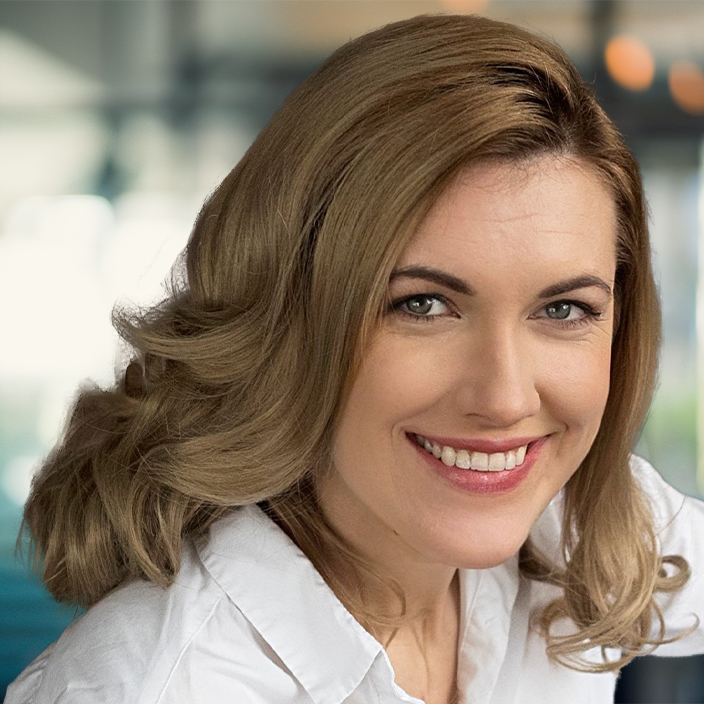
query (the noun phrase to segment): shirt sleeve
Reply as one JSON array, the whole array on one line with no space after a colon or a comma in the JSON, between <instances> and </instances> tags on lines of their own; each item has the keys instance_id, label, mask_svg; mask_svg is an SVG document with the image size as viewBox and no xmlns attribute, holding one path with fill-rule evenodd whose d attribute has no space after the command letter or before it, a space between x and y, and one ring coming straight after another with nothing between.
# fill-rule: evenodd
<instances>
[{"instance_id":1,"label":"shirt sleeve","mask_svg":"<svg viewBox=\"0 0 704 704\"><path fill-rule=\"evenodd\" d=\"M634 474L650 499L661 556L678 555L686 560L691 571L691 576L685 585L677 592L657 592L655 598L663 613L665 628L665 638L669 639L694 627L692 633L676 641L658 646L651 654L661 656L686 656L704 654L704 502L683 494L668 484L652 466L640 457L633 456L631 462ZM658 634L659 620L654 623L654 635ZM673 566L666 565L666 569L673 570Z\"/></svg>"},{"instance_id":2,"label":"shirt sleeve","mask_svg":"<svg viewBox=\"0 0 704 704\"><path fill-rule=\"evenodd\" d=\"M4 702L7 704L33 704L37 701L36 696L42 681L45 666L50 655L54 648L54 644L52 644L43 652L8 686Z\"/></svg>"}]
</instances>

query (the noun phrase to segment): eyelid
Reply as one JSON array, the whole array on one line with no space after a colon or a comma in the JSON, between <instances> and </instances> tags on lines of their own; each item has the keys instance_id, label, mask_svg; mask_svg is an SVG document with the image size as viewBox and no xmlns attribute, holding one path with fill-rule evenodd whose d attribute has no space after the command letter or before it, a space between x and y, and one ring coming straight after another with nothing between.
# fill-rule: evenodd
<instances>
[{"instance_id":1,"label":"eyelid","mask_svg":"<svg viewBox=\"0 0 704 704\"><path fill-rule=\"evenodd\" d=\"M604 311L599 307L595 306L585 301L566 298L557 298L541 305L538 310L543 311L553 305L564 303L578 308L588 315L601 315Z\"/></svg>"},{"instance_id":2,"label":"eyelid","mask_svg":"<svg viewBox=\"0 0 704 704\"><path fill-rule=\"evenodd\" d=\"M421 298L436 299L448 308L449 312L456 312L454 305L442 294L438 292L423 291L409 294L396 298L390 297L388 308L390 312L394 312L413 320L421 322L430 321L440 318L445 317L444 315L418 315L402 309L403 304L412 299Z\"/></svg>"}]
</instances>

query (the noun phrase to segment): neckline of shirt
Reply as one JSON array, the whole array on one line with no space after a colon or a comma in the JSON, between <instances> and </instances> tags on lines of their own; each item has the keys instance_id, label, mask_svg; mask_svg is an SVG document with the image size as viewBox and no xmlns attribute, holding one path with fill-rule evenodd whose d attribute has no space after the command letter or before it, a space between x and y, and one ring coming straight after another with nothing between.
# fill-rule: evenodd
<instances>
[{"instance_id":1,"label":"neckline of shirt","mask_svg":"<svg viewBox=\"0 0 704 704\"><path fill-rule=\"evenodd\" d=\"M357 688L377 659L381 658L386 664L389 688L394 689L393 669L382 645L366 631L338 599L302 551L257 505L235 509L212 525L208 533L195 540L195 548L206 570L274 651L317 704L339 704ZM518 560L510 560L489 570L460 570L461 613L459 657L462 671L473 672L473 677L460 676L458 684L467 692L492 688L507 648L511 612L518 590ZM475 670L478 658L481 664L480 670Z\"/></svg>"}]
</instances>

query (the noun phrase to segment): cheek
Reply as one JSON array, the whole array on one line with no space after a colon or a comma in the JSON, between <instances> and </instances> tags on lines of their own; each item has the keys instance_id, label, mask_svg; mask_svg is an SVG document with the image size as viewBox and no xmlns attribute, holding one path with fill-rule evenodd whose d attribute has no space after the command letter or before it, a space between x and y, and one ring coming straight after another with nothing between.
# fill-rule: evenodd
<instances>
[{"instance_id":1,"label":"cheek","mask_svg":"<svg viewBox=\"0 0 704 704\"><path fill-rule=\"evenodd\" d=\"M371 425L373 421L388 434L389 425L397 421L406 420L426 408L446 392L448 384L448 372L453 366L437 344L415 344L404 338L392 335L379 341L370 353L353 388L349 406L350 413L356 415L362 424Z\"/></svg>"},{"instance_id":2,"label":"cheek","mask_svg":"<svg viewBox=\"0 0 704 704\"><path fill-rule=\"evenodd\" d=\"M440 375L432 374L432 368L446 368L446 364L439 364L437 353L430 345L409 345L407 341L392 335L379 340L368 353L355 381L338 426L333 460L338 472L348 483L359 484L371 480L374 484L393 481L393 467L400 449L407 441L403 432L397 430L439 403L448 386L441 384ZM379 466L390 471L379 473Z\"/></svg>"},{"instance_id":3,"label":"cheek","mask_svg":"<svg viewBox=\"0 0 704 704\"><path fill-rule=\"evenodd\" d=\"M597 432L609 393L611 356L609 344L599 340L599 344L586 344L551 355L545 354L541 363L542 395L546 404L554 412L559 415L571 429L587 432L592 441Z\"/></svg>"}]
</instances>

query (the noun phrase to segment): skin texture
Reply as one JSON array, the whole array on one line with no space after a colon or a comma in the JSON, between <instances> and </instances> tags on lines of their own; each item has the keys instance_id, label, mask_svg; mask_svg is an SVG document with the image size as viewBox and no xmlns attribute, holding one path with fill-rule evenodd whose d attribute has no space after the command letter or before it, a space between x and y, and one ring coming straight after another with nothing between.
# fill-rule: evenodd
<instances>
[{"instance_id":1,"label":"skin texture","mask_svg":"<svg viewBox=\"0 0 704 704\"><path fill-rule=\"evenodd\" d=\"M614 287L616 230L613 198L593 170L575 159L551 156L519 164L481 164L463 172L439 198L395 268L417 265L442 270L468 283L475 292L470 296L418 278L398 277L390 283L389 296L394 305L386 314L356 380L335 439L332 470L318 486L322 508L336 529L406 591L410 614L419 614L416 623L395 636L397 682L407 670L409 686L428 700L440 701L453 690L417 673L433 669L411 666L412 658L437 653L438 665L450 657L447 642L457 610L452 585L456 568L484 568L500 564L518 551L538 516L579 466L597 433L608 395L613 311L612 295L594 285L544 299L538 295L547 287L575 276L593 275ZM508 492L484 494L463 491L434 471L408 440L406 433L486 440L549 436L525 480ZM552 305L564 301L586 304L598 313L593 319L575 305L567 308L573 326L565 328ZM381 613L393 608L394 601L379 592L374 597ZM455 671L445 663L446 680Z\"/></svg>"}]
</instances>

